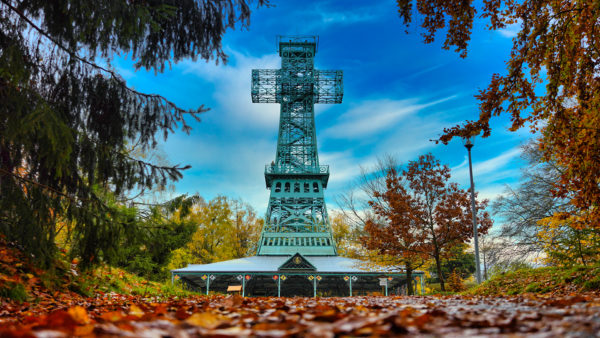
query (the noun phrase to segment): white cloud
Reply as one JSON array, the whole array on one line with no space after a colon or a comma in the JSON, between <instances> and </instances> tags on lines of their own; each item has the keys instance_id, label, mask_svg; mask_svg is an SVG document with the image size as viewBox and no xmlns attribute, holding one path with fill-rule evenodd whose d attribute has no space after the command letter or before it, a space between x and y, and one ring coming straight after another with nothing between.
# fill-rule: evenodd
<instances>
[{"instance_id":1,"label":"white cloud","mask_svg":"<svg viewBox=\"0 0 600 338\"><path fill-rule=\"evenodd\" d=\"M183 193L190 193L191 187L203 196L209 199L221 194L233 197L239 197L256 207L266 205L268 198L268 192L265 187L263 178L264 170L264 165L271 161L275 153L275 144L268 139L255 139L250 142L247 138L241 137L237 138L233 137L224 139L206 136L201 138L172 138L167 144L167 149L172 158L184 158L189 159L185 164L191 164L192 168L186 172L183 179L176 184L177 190Z\"/></svg>"},{"instance_id":2,"label":"white cloud","mask_svg":"<svg viewBox=\"0 0 600 338\"><path fill-rule=\"evenodd\" d=\"M509 25L507 25L506 28L500 29L498 31L500 35L507 38L511 38L516 37L518 33L521 29L521 22L520 22Z\"/></svg>"},{"instance_id":3,"label":"white cloud","mask_svg":"<svg viewBox=\"0 0 600 338\"><path fill-rule=\"evenodd\" d=\"M450 96L445 98L427 103L418 103L418 99L396 100L391 100L387 99L363 101L358 105L342 115L337 123L333 126L323 131L323 137L342 139L360 139L392 128L397 125L400 121L426 108L454 98L456 96Z\"/></svg>"},{"instance_id":4,"label":"white cloud","mask_svg":"<svg viewBox=\"0 0 600 338\"><path fill-rule=\"evenodd\" d=\"M208 82L214 87L211 91L214 102L210 104L212 110L203 116L203 122L196 127L191 135L176 134L171 136L164 146L172 162L179 162L192 165L192 169L188 170L181 181L176 184L177 191L183 193L197 192L209 199L221 194L233 197L239 197L254 206L259 214L264 213L269 193L264 184L264 165L271 162L275 155L277 130L279 115L279 104L253 104L251 100L251 70L255 68L280 68L278 55L272 54L255 57L229 50L230 64L217 66L211 63L186 61L178 65L184 73L197 76L199 82Z\"/></svg>"},{"instance_id":5,"label":"white cloud","mask_svg":"<svg viewBox=\"0 0 600 338\"><path fill-rule=\"evenodd\" d=\"M229 51L231 64L217 66L211 63L186 61L182 65L185 69L184 73L191 73L196 75L204 81L210 81L215 86L213 97L218 103L212 110L211 114L218 115L217 121L235 128L251 128L275 130L278 124L279 104L253 104L251 98L251 69L275 69L280 68L280 60L278 55L270 54L259 57L254 57L233 51Z\"/></svg>"},{"instance_id":6,"label":"white cloud","mask_svg":"<svg viewBox=\"0 0 600 338\"><path fill-rule=\"evenodd\" d=\"M365 158L357 159L351 150L347 150L342 152L329 152L321 153L319 157L320 163L329 165L331 174L330 181L330 185L333 184L332 188L337 189L345 188L345 186L359 175L361 167L370 166L376 162L376 158L371 156Z\"/></svg>"},{"instance_id":7,"label":"white cloud","mask_svg":"<svg viewBox=\"0 0 600 338\"><path fill-rule=\"evenodd\" d=\"M519 168L514 167L511 162L517 159L521 153L521 148L517 146L495 157L479 162L473 161L473 173L475 186L481 197L491 199L495 198L501 194L504 188L506 180L509 180L519 176L521 173ZM467 189L470 184L469 169L467 160L465 156L465 160L460 164L451 169L452 181L462 183L461 185Z\"/></svg>"},{"instance_id":8,"label":"white cloud","mask_svg":"<svg viewBox=\"0 0 600 338\"><path fill-rule=\"evenodd\" d=\"M478 200L489 199L487 200L492 201L504 194L506 187L506 185L502 184L496 184L492 185L489 185L482 189L477 189L476 187L477 196Z\"/></svg>"}]
</instances>

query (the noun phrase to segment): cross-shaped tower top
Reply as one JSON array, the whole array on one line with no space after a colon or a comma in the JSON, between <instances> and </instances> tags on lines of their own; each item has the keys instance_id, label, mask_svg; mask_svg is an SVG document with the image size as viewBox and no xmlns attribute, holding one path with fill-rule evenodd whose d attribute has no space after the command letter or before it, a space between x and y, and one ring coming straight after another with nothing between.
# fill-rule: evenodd
<instances>
[{"instance_id":1,"label":"cross-shaped tower top","mask_svg":"<svg viewBox=\"0 0 600 338\"><path fill-rule=\"evenodd\" d=\"M265 177L267 188L271 189L271 194L266 221L259 244L258 255L290 255L298 252L304 255L337 255L331 232L322 190L327 187L329 175L329 167L319 165L315 128L314 103L341 103L343 95L342 71L323 71L314 69L314 56L317 50L318 38L314 36L301 36L283 37L279 36L278 41L278 52L282 59L282 68L278 70L252 70L252 99L254 103L281 103L279 133L275 163L266 166Z\"/></svg>"}]
</instances>

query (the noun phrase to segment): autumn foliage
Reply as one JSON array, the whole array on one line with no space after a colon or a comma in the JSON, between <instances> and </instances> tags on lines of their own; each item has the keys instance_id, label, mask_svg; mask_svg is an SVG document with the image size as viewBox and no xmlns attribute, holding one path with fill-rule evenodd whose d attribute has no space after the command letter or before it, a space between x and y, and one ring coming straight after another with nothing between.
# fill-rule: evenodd
<instances>
[{"instance_id":1,"label":"autumn foliage","mask_svg":"<svg viewBox=\"0 0 600 338\"><path fill-rule=\"evenodd\" d=\"M528 126L533 133L539 133L541 137L540 148L546 161L554 161L563 168L553 190L555 196L569 199L574 208L573 212L557 214L556 220L569 220L568 224L576 229L591 228L600 228L600 138L600 76L598 71L600 55L600 8L595 0L574 1L552 0L517 0L484 1L480 8L476 8L476 3L455 0L445 1L421 0L397 0L399 14L406 25L410 25L413 15L413 5L423 18L421 25L424 30L423 36L426 43L432 42L437 31L447 27L444 49L455 47L462 57L466 57L468 44L472 32L475 14L489 21L487 27L491 30L504 29L512 25L520 27L513 41L513 45L505 74L493 74L488 87L480 91L476 96L479 101L480 114L478 120L445 129L439 141L447 144L453 137L464 137L481 133L483 137L490 136L492 129L489 123L493 117L505 114L510 115L511 123L510 130L515 131Z\"/></svg>"},{"instance_id":2,"label":"autumn foliage","mask_svg":"<svg viewBox=\"0 0 600 338\"><path fill-rule=\"evenodd\" d=\"M567 334L582 336L592 336L600 330L600 324L593 318L599 309L596 294L582 294L550 298L533 296L496 298L466 296L409 298L402 297L304 298L245 298L238 296L218 296L171 299L159 302L117 295L111 298L106 297L86 300L77 305L52 310L45 314L23 318L19 321L6 321L6 317L0 319L0 337L49 336L56 337L80 336L171 337L349 337L365 336L374 337L390 337L411 335L454 336L514 334L518 335L540 333L551 336L561 336Z\"/></svg>"},{"instance_id":3,"label":"autumn foliage","mask_svg":"<svg viewBox=\"0 0 600 338\"><path fill-rule=\"evenodd\" d=\"M313 298L279 298L273 297L245 298L238 296L202 296L190 294L175 296L150 292L156 284L137 280L127 282L146 288L147 293L125 290L127 294L101 291L106 285L93 286L91 296L70 291L76 271L75 262L65 265L61 276L65 279L62 289L52 290L44 286L47 272L35 268L28 259L15 245L0 239L0 289L5 290L6 282L22 283L31 298L20 302L0 296L0 336L4 337L139 336L209 336L228 337L251 336L273 337L300 336L315 337L348 336L447 335L487 335L492 333L517 334L542 332L551 335L571 334L590 335L600 330L600 326L593 316L599 311L597 294L590 292L573 294L574 289L565 290L561 294L494 297L468 296L380 297ZM100 272L106 279L128 278L121 270L109 269ZM564 275L572 279L578 275Z\"/></svg>"},{"instance_id":4,"label":"autumn foliage","mask_svg":"<svg viewBox=\"0 0 600 338\"><path fill-rule=\"evenodd\" d=\"M451 169L442 164L430 154L420 156L418 160L409 162L406 168L401 171L392 159L382 169L385 175L385 183L381 190L374 190L372 198L369 203L377 217L367 221L365 229L368 235L364 237L363 241L367 247L388 255L402 257L408 273L419 259L432 258L435 262L442 289L444 291L444 277L442 273L442 259L446 257L452 247L469 241L473 236L470 196L468 192L459 188L457 184L449 182ZM485 233L492 224L489 214L484 211L488 201L478 201L476 205L477 211L477 221L480 233Z\"/></svg>"}]
</instances>

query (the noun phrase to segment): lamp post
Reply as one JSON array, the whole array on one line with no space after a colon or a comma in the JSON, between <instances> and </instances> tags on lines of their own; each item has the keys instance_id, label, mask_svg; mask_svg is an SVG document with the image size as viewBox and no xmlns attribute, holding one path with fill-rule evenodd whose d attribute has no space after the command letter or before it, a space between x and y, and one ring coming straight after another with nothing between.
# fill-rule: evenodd
<instances>
[{"instance_id":1,"label":"lamp post","mask_svg":"<svg viewBox=\"0 0 600 338\"><path fill-rule=\"evenodd\" d=\"M471 154L471 150L473 146L472 137L470 136L465 138L464 137L465 144L464 144L468 151L469 168L471 189L472 218L473 225L474 245L475 254L476 274L476 280L479 285L482 281L481 279L480 262L479 254L478 237L477 223L476 216L476 208L474 190L474 184L472 166Z\"/></svg>"}]
</instances>

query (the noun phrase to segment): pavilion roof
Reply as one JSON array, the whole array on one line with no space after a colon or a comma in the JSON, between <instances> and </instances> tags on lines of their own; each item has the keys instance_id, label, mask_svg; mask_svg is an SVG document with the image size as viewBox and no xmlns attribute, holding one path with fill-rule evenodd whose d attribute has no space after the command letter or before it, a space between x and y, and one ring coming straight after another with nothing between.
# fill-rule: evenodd
<instances>
[{"instance_id":1,"label":"pavilion roof","mask_svg":"<svg viewBox=\"0 0 600 338\"><path fill-rule=\"evenodd\" d=\"M291 255L283 256L254 256L207 264L190 264L186 267L180 269L172 270L173 273L207 273L211 272L216 273L238 272L240 273L275 272L279 271L279 267L291 258ZM403 273L402 268L376 267L361 260L338 256L302 256L316 268L315 272L322 273ZM413 271L416 273L423 273L420 271Z\"/></svg>"}]
</instances>

